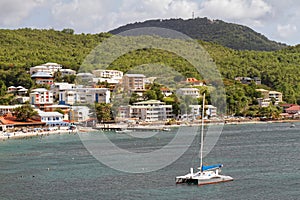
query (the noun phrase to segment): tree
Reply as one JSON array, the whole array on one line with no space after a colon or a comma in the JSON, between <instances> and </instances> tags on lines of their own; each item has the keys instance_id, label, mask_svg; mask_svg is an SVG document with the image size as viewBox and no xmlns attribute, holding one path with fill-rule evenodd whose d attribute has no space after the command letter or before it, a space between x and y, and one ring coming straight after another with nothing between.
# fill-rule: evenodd
<instances>
[{"instance_id":1,"label":"tree","mask_svg":"<svg viewBox=\"0 0 300 200\"><path fill-rule=\"evenodd\" d=\"M96 115L99 122L103 122L110 121L112 119L111 104L101 103L96 103L95 105L96 111Z\"/></svg>"},{"instance_id":2,"label":"tree","mask_svg":"<svg viewBox=\"0 0 300 200\"><path fill-rule=\"evenodd\" d=\"M0 82L0 97L4 96L6 93L7 89L5 84L1 79Z\"/></svg>"},{"instance_id":3,"label":"tree","mask_svg":"<svg viewBox=\"0 0 300 200\"><path fill-rule=\"evenodd\" d=\"M29 119L35 115L39 114L36 112L38 111L36 111L32 108L30 104L26 104L20 107L16 107L18 108L13 109L13 114L17 119L17 120L26 122Z\"/></svg>"},{"instance_id":4,"label":"tree","mask_svg":"<svg viewBox=\"0 0 300 200\"><path fill-rule=\"evenodd\" d=\"M138 101L140 97L136 92L133 92L130 97L129 104L131 105L136 102L138 102Z\"/></svg>"},{"instance_id":5,"label":"tree","mask_svg":"<svg viewBox=\"0 0 300 200\"><path fill-rule=\"evenodd\" d=\"M76 79L76 75L66 75L62 77L63 82L68 82L69 84L73 84L74 83Z\"/></svg>"},{"instance_id":6,"label":"tree","mask_svg":"<svg viewBox=\"0 0 300 200\"><path fill-rule=\"evenodd\" d=\"M54 81L57 82L62 82L63 78L62 80L62 73L59 71L58 71L54 73Z\"/></svg>"},{"instance_id":7,"label":"tree","mask_svg":"<svg viewBox=\"0 0 300 200\"><path fill-rule=\"evenodd\" d=\"M62 30L62 32L68 34L73 35L74 34L74 30L70 28L66 28Z\"/></svg>"},{"instance_id":8,"label":"tree","mask_svg":"<svg viewBox=\"0 0 300 200\"><path fill-rule=\"evenodd\" d=\"M144 100L157 100L157 96L155 91L151 90L148 90L144 92L143 97Z\"/></svg>"}]
</instances>

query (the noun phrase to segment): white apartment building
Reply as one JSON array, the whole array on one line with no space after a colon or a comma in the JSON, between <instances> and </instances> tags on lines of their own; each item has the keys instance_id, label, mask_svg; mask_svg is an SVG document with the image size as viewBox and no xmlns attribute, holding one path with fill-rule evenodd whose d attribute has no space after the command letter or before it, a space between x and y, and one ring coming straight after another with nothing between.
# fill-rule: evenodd
<instances>
[{"instance_id":1,"label":"white apartment building","mask_svg":"<svg viewBox=\"0 0 300 200\"><path fill-rule=\"evenodd\" d=\"M64 115L58 112L47 112L39 111L38 114L41 120L41 122L45 122L47 124L45 125L54 126L67 126L70 124L68 123L63 121Z\"/></svg>"},{"instance_id":2,"label":"white apartment building","mask_svg":"<svg viewBox=\"0 0 300 200\"><path fill-rule=\"evenodd\" d=\"M50 91L44 88L39 88L32 90L32 92L30 94L30 104L36 106L34 107L38 107L40 110L44 110L45 107L53 104L53 93Z\"/></svg>"},{"instance_id":3,"label":"white apartment building","mask_svg":"<svg viewBox=\"0 0 300 200\"><path fill-rule=\"evenodd\" d=\"M202 106L200 105L189 105L190 111L191 114L193 118L195 118L201 115L202 109L201 111Z\"/></svg>"},{"instance_id":4,"label":"white apartment building","mask_svg":"<svg viewBox=\"0 0 300 200\"><path fill-rule=\"evenodd\" d=\"M109 89L105 88L76 88L74 89L67 90L61 91L59 93L59 100L60 104L65 104L72 105L76 103L88 103L92 104L96 102L97 103L110 103L110 93Z\"/></svg>"},{"instance_id":5,"label":"white apartment building","mask_svg":"<svg viewBox=\"0 0 300 200\"><path fill-rule=\"evenodd\" d=\"M116 85L120 83L120 80L115 79L103 78L94 78L93 77L92 82L97 84L97 83L101 82L99 83L104 82L105 82L111 85Z\"/></svg>"},{"instance_id":6,"label":"white apartment building","mask_svg":"<svg viewBox=\"0 0 300 200\"><path fill-rule=\"evenodd\" d=\"M12 113L13 109L18 108L16 107L20 107L23 105L0 105L0 116L10 113Z\"/></svg>"},{"instance_id":7,"label":"white apartment building","mask_svg":"<svg viewBox=\"0 0 300 200\"><path fill-rule=\"evenodd\" d=\"M65 91L67 90L71 90L76 88L75 84L71 84L64 82L55 82L53 85L52 84L50 89L53 93L54 98L57 98L58 99L59 92Z\"/></svg>"},{"instance_id":8,"label":"white apartment building","mask_svg":"<svg viewBox=\"0 0 300 200\"><path fill-rule=\"evenodd\" d=\"M217 115L217 107L216 107L212 105L205 105L206 115L210 117L216 117Z\"/></svg>"},{"instance_id":9,"label":"white apartment building","mask_svg":"<svg viewBox=\"0 0 300 200\"><path fill-rule=\"evenodd\" d=\"M258 104L260 107L268 107L270 105L271 101L271 99L267 98L268 99L261 98L257 98Z\"/></svg>"},{"instance_id":10,"label":"white apartment building","mask_svg":"<svg viewBox=\"0 0 300 200\"><path fill-rule=\"evenodd\" d=\"M6 92L10 93L14 93L21 96L26 95L28 91L29 90L21 86L16 87L14 86L10 86L9 88L8 86L8 91Z\"/></svg>"},{"instance_id":11,"label":"white apartment building","mask_svg":"<svg viewBox=\"0 0 300 200\"><path fill-rule=\"evenodd\" d=\"M118 79L118 80L122 79L123 75L123 72L122 71L114 70L109 70L103 69L105 70L100 69L98 70L94 70L93 73L96 77L105 78L114 79Z\"/></svg>"},{"instance_id":12,"label":"white apartment building","mask_svg":"<svg viewBox=\"0 0 300 200\"><path fill-rule=\"evenodd\" d=\"M199 98L201 96L199 90L200 89L194 88L180 88L176 90L176 94L180 96L190 96L194 98Z\"/></svg>"},{"instance_id":13,"label":"white apartment building","mask_svg":"<svg viewBox=\"0 0 300 200\"><path fill-rule=\"evenodd\" d=\"M61 76L72 75L76 75L76 71L71 69L60 69L59 71L61 72Z\"/></svg>"},{"instance_id":14,"label":"white apartment building","mask_svg":"<svg viewBox=\"0 0 300 200\"><path fill-rule=\"evenodd\" d=\"M202 111L202 106L200 105L189 105L190 111L187 116L186 114L181 115L181 118L188 118L195 119L199 117L200 115L201 117ZM217 115L217 107L216 107L212 105L205 105L205 115L206 119L208 117L216 117Z\"/></svg>"},{"instance_id":15,"label":"white apartment building","mask_svg":"<svg viewBox=\"0 0 300 200\"><path fill-rule=\"evenodd\" d=\"M174 117L172 107L172 105L167 105L163 102L156 100L151 100L147 101L144 101L135 103L131 106L129 106L129 114L128 118L136 118L145 121L149 122L160 121L164 121L168 119L170 119Z\"/></svg>"},{"instance_id":16,"label":"white apartment building","mask_svg":"<svg viewBox=\"0 0 300 200\"><path fill-rule=\"evenodd\" d=\"M36 73L39 72L44 72L48 73L52 75L54 75L54 73L62 69L62 66L61 65L56 63L51 63L49 62L47 63L33 67L30 68L30 73L31 75Z\"/></svg>"},{"instance_id":17,"label":"white apartment building","mask_svg":"<svg viewBox=\"0 0 300 200\"><path fill-rule=\"evenodd\" d=\"M70 121L77 122L83 122L89 119L90 118L89 114L90 109L86 106L72 106L70 112Z\"/></svg>"}]
</instances>

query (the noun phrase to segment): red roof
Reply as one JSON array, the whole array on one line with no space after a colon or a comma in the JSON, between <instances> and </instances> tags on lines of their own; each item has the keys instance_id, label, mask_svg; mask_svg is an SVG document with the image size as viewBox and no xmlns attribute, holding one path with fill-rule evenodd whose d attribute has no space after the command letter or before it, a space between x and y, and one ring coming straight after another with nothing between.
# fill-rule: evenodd
<instances>
[{"instance_id":1,"label":"red roof","mask_svg":"<svg viewBox=\"0 0 300 200\"><path fill-rule=\"evenodd\" d=\"M298 105L294 105L294 106L287 108L286 111L300 111L300 106Z\"/></svg>"},{"instance_id":2,"label":"red roof","mask_svg":"<svg viewBox=\"0 0 300 200\"><path fill-rule=\"evenodd\" d=\"M29 119L27 122L17 121L15 117L11 116L1 116L0 118L0 122L4 125L43 125L46 123L44 122L43 122L36 120Z\"/></svg>"},{"instance_id":3,"label":"red roof","mask_svg":"<svg viewBox=\"0 0 300 200\"><path fill-rule=\"evenodd\" d=\"M200 81L195 78L185 78L187 79L183 82L195 84L199 84L203 83L204 85L204 81Z\"/></svg>"},{"instance_id":4,"label":"red roof","mask_svg":"<svg viewBox=\"0 0 300 200\"><path fill-rule=\"evenodd\" d=\"M186 82L202 82L200 81L195 78L188 78L187 77Z\"/></svg>"}]
</instances>

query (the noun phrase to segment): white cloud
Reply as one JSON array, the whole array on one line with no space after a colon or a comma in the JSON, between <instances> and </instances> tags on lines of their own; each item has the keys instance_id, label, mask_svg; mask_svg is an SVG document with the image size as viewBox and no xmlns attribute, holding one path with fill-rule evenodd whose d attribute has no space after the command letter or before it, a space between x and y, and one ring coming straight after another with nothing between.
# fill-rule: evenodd
<instances>
[{"instance_id":1,"label":"white cloud","mask_svg":"<svg viewBox=\"0 0 300 200\"><path fill-rule=\"evenodd\" d=\"M57 0L57 1L52 8L52 14L58 27L61 28L70 26L80 32L85 32L106 31L131 22L142 21L150 19L169 18L179 17L182 18L189 18L192 16L192 12L198 9L198 3L188 0L146 0L142 1L136 0L119 0L118 7L115 2L107 0L95 1L97 0L73 0L66 2Z\"/></svg>"},{"instance_id":2,"label":"white cloud","mask_svg":"<svg viewBox=\"0 0 300 200\"><path fill-rule=\"evenodd\" d=\"M1 0L0 3L0 25L3 26L9 26L7 27L15 26L19 25L25 18L29 16L31 11L38 6L44 2L43 0L25 0L27 1L21 0Z\"/></svg>"},{"instance_id":3,"label":"white cloud","mask_svg":"<svg viewBox=\"0 0 300 200\"><path fill-rule=\"evenodd\" d=\"M192 12L198 9L198 4L194 2L187 0L146 0L142 1L136 0L124 0L122 5L116 14L119 16L119 22L124 23L139 21L150 19L171 18L188 18L192 17Z\"/></svg>"},{"instance_id":4,"label":"white cloud","mask_svg":"<svg viewBox=\"0 0 300 200\"><path fill-rule=\"evenodd\" d=\"M186 19L192 17L193 11L196 17L206 17L214 19L219 19L230 22L246 25L276 40L280 39L292 43L299 41L297 36L298 28L300 25L299 16L300 1L292 0L188 0L89 0L0 0L0 27L5 28L33 27L42 28L52 27L56 29L69 28L73 28L77 33L86 32L93 33L107 31L122 25L151 19L182 18Z\"/></svg>"},{"instance_id":5,"label":"white cloud","mask_svg":"<svg viewBox=\"0 0 300 200\"><path fill-rule=\"evenodd\" d=\"M297 27L294 25L288 24L286 25L278 25L277 27L277 31L279 35L283 38L288 38L294 35L297 31Z\"/></svg>"},{"instance_id":6,"label":"white cloud","mask_svg":"<svg viewBox=\"0 0 300 200\"><path fill-rule=\"evenodd\" d=\"M103 20L106 14L106 6L107 1L80 0L75 0L67 2L57 1L53 6L51 11L56 25L60 28L64 28L69 27L77 29L83 32L91 32L95 27L104 22Z\"/></svg>"},{"instance_id":7,"label":"white cloud","mask_svg":"<svg viewBox=\"0 0 300 200\"><path fill-rule=\"evenodd\" d=\"M216 19L231 20L238 21L236 20L242 21L249 22L255 25L260 25L261 23L260 19L267 15L272 13L272 7L267 3L263 0L206 0L201 3L201 7L199 13L200 15L210 17Z\"/></svg>"}]
</instances>

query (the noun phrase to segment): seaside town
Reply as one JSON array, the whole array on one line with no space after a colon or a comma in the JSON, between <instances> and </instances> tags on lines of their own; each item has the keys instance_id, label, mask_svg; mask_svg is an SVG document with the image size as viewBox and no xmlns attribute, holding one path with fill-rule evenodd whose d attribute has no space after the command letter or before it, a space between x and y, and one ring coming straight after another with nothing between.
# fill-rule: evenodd
<instances>
[{"instance_id":1,"label":"seaside town","mask_svg":"<svg viewBox=\"0 0 300 200\"><path fill-rule=\"evenodd\" d=\"M37 66L31 67L29 72L32 80L38 85L43 87L31 89L16 85L12 85L7 88L7 93L12 94L17 103L14 105L0 105L0 135L3 139L16 136L21 137L28 135L42 134L45 132L68 132L76 130L80 127L89 127L98 128L113 127L117 130L124 128L147 125L158 125L162 128L168 125L191 125L201 118L201 106L196 102L190 105L185 109L185 113L174 112L174 105L152 98L149 89L149 85L154 84L153 77L147 77L142 74L125 74L121 71L115 70L95 70L91 73L78 73L74 70L62 68L62 65L55 63L46 63ZM206 113L205 122L218 122L221 118L225 123L256 122L266 120L290 120L299 119L300 113L300 105L288 104L283 103L283 96L281 92L262 89L256 91L261 93L261 97L257 99L259 107L267 107L272 104L281 108L282 112L275 118L265 116L258 118L235 116L219 116L217 107L210 105L205 106ZM159 94L163 98L167 98L174 94L184 96L188 96L196 99L201 98L201 92L199 88L206 87L205 82L192 77L182 80L183 86L175 91L163 86L158 85ZM116 108L116 113L112 118L110 109L113 94L120 85L125 90L130 92L131 97L135 97L134 101L125 105L121 105ZM79 80L83 81L88 84L83 85L72 83L55 81L58 75L60 79L66 76L72 76ZM259 78L240 77L236 77L235 80L243 84L261 84ZM92 105L95 103L102 105L100 109L93 111ZM102 115L94 114L102 111ZM30 112L25 109L29 107ZM145 99L145 95L149 97Z\"/></svg>"},{"instance_id":2,"label":"seaside town","mask_svg":"<svg viewBox=\"0 0 300 200\"><path fill-rule=\"evenodd\" d=\"M300 1L252 0L115 0L81 0L0 0L0 200L38 199L139 200L199 199L204 200L260 199L267 200L279 199L290 200L300 199L300 133L300 23L299 16Z\"/></svg>"}]
</instances>

